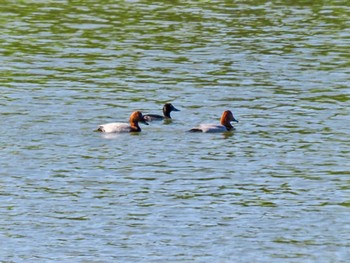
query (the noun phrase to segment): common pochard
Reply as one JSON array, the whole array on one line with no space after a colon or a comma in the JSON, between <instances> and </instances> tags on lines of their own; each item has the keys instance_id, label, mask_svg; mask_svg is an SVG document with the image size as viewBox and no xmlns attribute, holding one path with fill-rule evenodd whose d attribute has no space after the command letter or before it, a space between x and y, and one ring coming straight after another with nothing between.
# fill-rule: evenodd
<instances>
[{"instance_id":1,"label":"common pochard","mask_svg":"<svg viewBox=\"0 0 350 263\"><path fill-rule=\"evenodd\" d=\"M144 116L145 120L149 121L162 120L167 119L171 119L170 113L173 111L181 111L177 109L170 103L165 103L163 107L163 117L162 115L152 114L145 114Z\"/></svg>"},{"instance_id":2,"label":"common pochard","mask_svg":"<svg viewBox=\"0 0 350 263\"><path fill-rule=\"evenodd\" d=\"M133 132L141 132L141 128L140 128L138 123L140 122L146 125L148 125L144 117L140 111L135 111L130 115L130 119L129 120L130 124L126 123L110 123L104 124L99 126L97 130L98 131L106 133L112 133Z\"/></svg>"},{"instance_id":3,"label":"common pochard","mask_svg":"<svg viewBox=\"0 0 350 263\"><path fill-rule=\"evenodd\" d=\"M195 127L188 131L193 132L202 132L206 133L213 132L222 132L231 131L235 129L231 124L232 120L233 121L238 123L238 120L235 119L231 111L229 110L225 110L227 111L224 111L221 117L220 125L218 124L201 124L197 127Z\"/></svg>"}]
</instances>

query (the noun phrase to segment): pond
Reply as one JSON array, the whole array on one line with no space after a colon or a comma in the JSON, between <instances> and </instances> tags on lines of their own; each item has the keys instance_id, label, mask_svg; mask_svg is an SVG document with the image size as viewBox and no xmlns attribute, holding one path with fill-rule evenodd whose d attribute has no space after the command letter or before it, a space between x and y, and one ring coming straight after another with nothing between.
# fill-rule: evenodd
<instances>
[{"instance_id":1,"label":"pond","mask_svg":"<svg viewBox=\"0 0 350 263\"><path fill-rule=\"evenodd\" d=\"M9 262L346 262L350 256L350 144L349 140L350 6L344 1L148 1L129 1L4 1L1 14L0 128L0 193L2 197L0 223L1 261ZM103 134L94 131L100 124L119 121L127 122L132 111L161 114L165 102L170 102L181 111L171 113L173 119L141 125L141 133ZM219 123L221 114L229 109L239 121L234 132L211 134L186 132L199 123Z\"/></svg>"}]
</instances>

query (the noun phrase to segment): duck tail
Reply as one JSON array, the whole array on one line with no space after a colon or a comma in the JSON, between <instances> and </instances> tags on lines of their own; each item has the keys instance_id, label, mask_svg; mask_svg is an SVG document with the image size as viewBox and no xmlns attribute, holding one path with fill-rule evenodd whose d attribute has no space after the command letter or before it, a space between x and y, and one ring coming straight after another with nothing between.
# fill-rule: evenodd
<instances>
[{"instance_id":1,"label":"duck tail","mask_svg":"<svg viewBox=\"0 0 350 263\"><path fill-rule=\"evenodd\" d=\"M201 129L197 128L192 128L194 129L190 129L189 132L203 132Z\"/></svg>"},{"instance_id":2,"label":"duck tail","mask_svg":"<svg viewBox=\"0 0 350 263\"><path fill-rule=\"evenodd\" d=\"M104 128L102 127L104 126L99 126L98 129L94 130L96 132L105 132Z\"/></svg>"}]
</instances>

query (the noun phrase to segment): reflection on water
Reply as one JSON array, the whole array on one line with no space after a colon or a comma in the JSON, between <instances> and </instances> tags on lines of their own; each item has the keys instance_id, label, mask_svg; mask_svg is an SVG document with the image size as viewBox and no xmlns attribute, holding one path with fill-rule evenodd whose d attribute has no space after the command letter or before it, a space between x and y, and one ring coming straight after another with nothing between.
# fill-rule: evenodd
<instances>
[{"instance_id":1,"label":"reflection on water","mask_svg":"<svg viewBox=\"0 0 350 263\"><path fill-rule=\"evenodd\" d=\"M327 261L346 262L349 257L349 133L348 128L349 76L349 9L343 1L322 2L316 1L234 2L213 3L206 1L157 3L148 1L102 2L96 3L55 1L45 2L2 3L0 60L1 64L0 113L2 117L0 164L1 168L0 193L3 198L0 220L4 248L0 253L2 259L11 262L42 262L129 261L228 262L278 262ZM182 110L170 121L153 122L136 134L102 134L93 131L100 123L127 122L131 111L159 112L164 102L172 102ZM218 123L222 111L231 109L239 121L234 132L219 134L196 134L185 132L198 123Z\"/></svg>"}]
</instances>

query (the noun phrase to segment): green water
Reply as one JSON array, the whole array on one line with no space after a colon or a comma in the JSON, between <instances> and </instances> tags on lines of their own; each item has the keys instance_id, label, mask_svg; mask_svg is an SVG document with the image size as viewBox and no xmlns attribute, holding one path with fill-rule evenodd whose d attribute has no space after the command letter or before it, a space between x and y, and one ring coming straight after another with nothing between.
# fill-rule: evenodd
<instances>
[{"instance_id":1,"label":"green water","mask_svg":"<svg viewBox=\"0 0 350 263\"><path fill-rule=\"evenodd\" d=\"M346 262L350 256L349 193L349 124L350 5L344 1L80 1L1 1L0 24L0 165L1 169L0 186L0 228L0 262L308 262ZM181 111L172 114L174 120L142 126L141 134L121 134L105 135L93 132L99 124L117 121L127 122L131 111L140 110L144 113L160 113L164 102L171 102ZM202 122L218 123L222 112L231 109L239 122L234 133L220 134L192 134L185 131Z\"/></svg>"}]
</instances>

